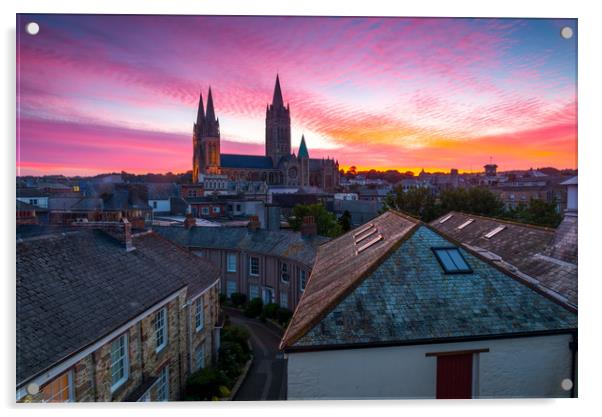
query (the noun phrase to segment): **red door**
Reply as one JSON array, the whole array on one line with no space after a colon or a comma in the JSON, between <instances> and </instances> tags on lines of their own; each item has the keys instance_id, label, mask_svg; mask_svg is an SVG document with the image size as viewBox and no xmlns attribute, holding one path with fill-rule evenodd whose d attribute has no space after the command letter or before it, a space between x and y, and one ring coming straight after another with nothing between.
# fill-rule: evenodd
<instances>
[{"instance_id":1,"label":"red door","mask_svg":"<svg viewBox=\"0 0 602 417\"><path fill-rule=\"evenodd\" d=\"M437 356L437 368L436 399L468 399L472 398L472 373L473 353L466 353L468 354L448 355Z\"/></svg>"}]
</instances>

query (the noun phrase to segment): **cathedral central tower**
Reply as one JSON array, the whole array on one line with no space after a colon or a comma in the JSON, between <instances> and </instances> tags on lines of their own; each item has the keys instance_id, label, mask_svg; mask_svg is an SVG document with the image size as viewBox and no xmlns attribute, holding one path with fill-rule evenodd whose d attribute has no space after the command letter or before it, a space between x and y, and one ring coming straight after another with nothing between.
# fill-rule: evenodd
<instances>
[{"instance_id":1,"label":"cathedral central tower","mask_svg":"<svg viewBox=\"0 0 602 417\"><path fill-rule=\"evenodd\" d=\"M285 107L283 99L278 75L277 75L272 104L267 107L266 112L266 156L271 157L274 167L277 167L282 157L291 155L291 131L290 127L291 123L289 105Z\"/></svg>"}]
</instances>

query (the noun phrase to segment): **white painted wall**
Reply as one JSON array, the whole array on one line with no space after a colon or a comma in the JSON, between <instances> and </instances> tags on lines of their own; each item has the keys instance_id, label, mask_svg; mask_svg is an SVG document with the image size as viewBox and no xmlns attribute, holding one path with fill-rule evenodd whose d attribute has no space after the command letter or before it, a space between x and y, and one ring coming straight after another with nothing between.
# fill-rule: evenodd
<instances>
[{"instance_id":1,"label":"white painted wall","mask_svg":"<svg viewBox=\"0 0 602 417\"><path fill-rule=\"evenodd\" d=\"M171 211L170 201L169 199L165 200L150 200L149 198L148 202L149 206L153 208L153 213L157 212L161 212L168 213ZM155 201L157 203L157 207L155 209L154 205Z\"/></svg>"},{"instance_id":2,"label":"white painted wall","mask_svg":"<svg viewBox=\"0 0 602 417\"><path fill-rule=\"evenodd\" d=\"M576 185L568 185L567 188L567 209L573 211L577 211L578 209L578 186Z\"/></svg>"},{"instance_id":3,"label":"white painted wall","mask_svg":"<svg viewBox=\"0 0 602 417\"><path fill-rule=\"evenodd\" d=\"M489 352L477 354L478 367L475 396L481 398L538 397L570 397L570 391L561 390L561 380L571 377L571 353L569 347L570 335L548 336L441 344L292 353L288 353L288 400L309 399L392 398L435 398L436 376L436 357L426 357L424 353L489 348Z\"/></svg>"}]
</instances>

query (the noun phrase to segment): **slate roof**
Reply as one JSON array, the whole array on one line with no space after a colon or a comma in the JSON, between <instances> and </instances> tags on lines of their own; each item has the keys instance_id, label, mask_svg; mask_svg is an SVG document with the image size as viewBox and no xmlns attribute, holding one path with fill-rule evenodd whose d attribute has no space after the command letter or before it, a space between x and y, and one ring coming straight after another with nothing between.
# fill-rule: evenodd
<instances>
[{"instance_id":1,"label":"slate roof","mask_svg":"<svg viewBox=\"0 0 602 417\"><path fill-rule=\"evenodd\" d=\"M17 385L21 385L45 370L108 334L162 300L187 285L189 297L219 280L219 272L214 266L154 233L149 233L133 238L135 250L127 252L122 244L100 231L88 230L53 234L17 241L16 282L17 304Z\"/></svg>"},{"instance_id":2,"label":"slate roof","mask_svg":"<svg viewBox=\"0 0 602 417\"><path fill-rule=\"evenodd\" d=\"M432 251L433 247L456 247L455 242L426 224L393 213L389 211L370 222L380 231L385 220L389 223L385 238L366 250L364 256L354 254L354 234L364 228L359 228L322 246L303 295L281 343L281 350L320 349L354 345L421 343L425 341L458 339L542 332L571 331L577 328L577 315L573 312L533 289L518 277L508 273L474 252L463 248L459 249L474 272L467 274L445 274ZM399 216L401 220L395 220L393 216Z\"/></svg>"},{"instance_id":3,"label":"slate roof","mask_svg":"<svg viewBox=\"0 0 602 417\"><path fill-rule=\"evenodd\" d=\"M233 168L256 169L273 169L273 163L271 157L267 156L253 155L227 154L220 154L220 165L225 168Z\"/></svg>"},{"instance_id":4,"label":"slate roof","mask_svg":"<svg viewBox=\"0 0 602 417\"><path fill-rule=\"evenodd\" d=\"M19 211L34 211L39 210L39 207L23 202L19 200L16 200L16 210Z\"/></svg>"},{"instance_id":5,"label":"slate roof","mask_svg":"<svg viewBox=\"0 0 602 417\"><path fill-rule=\"evenodd\" d=\"M412 230L418 225L418 221L389 210L366 225L351 231L323 245L319 248L309 280L292 319L283 338L283 345L289 345L316 324L321 318L322 313L330 309L369 273L374 264L391 250ZM381 240L363 251L356 253L360 246L379 236L383 236ZM370 229L363 232L366 228Z\"/></svg>"},{"instance_id":6,"label":"slate roof","mask_svg":"<svg viewBox=\"0 0 602 417\"><path fill-rule=\"evenodd\" d=\"M46 192L44 192L37 188L17 188L16 192L16 196L19 197L47 197L49 194Z\"/></svg>"},{"instance_id":7,"label":"slate roof","mask_svg":"<svg viewBox=\"0 0 602 417\"><path fill-rule=\"evenodd\" d=\"M526 275L551 292L559 299L577 307L577 217L572 223L567 216L558 230L456 212L451 212L431 222L432 226L469 247L489 257L499 265L512 272ZM484 235L496 228L502 226L506 228L488 240ZM457 228L470 219L475 221L461 229ZM441 222L449 214L453 215L447 221Z\"/></svg>"},{"instance_id":8,"label":"slate roof","mask_svg":"<svg viewBox=\"0 0 602 417\"><path fill-rule=\"evenodd\" d=\"M308 266L313 265L317 247L330 239L321 236L303 237L300 233L286 230L271 230L259 229L253 232L243 227L194 227L190 229L186 229L180 226L158 226L153 229L166 238L173 241L182 246L192 248L225 249L230 249L286 258L296 261Z\"/></svg>"},{"instance_id":9,"label":"slate roof","mask_svg":"<svg viewBox=\"0 0 602 417\"><path fill-rule=\"evenodd\" d=\"M173 183L144 183L148 190L148 200L168 200L172 197L178 197L179 193L177 184Z\"/></svg>"}]
</instances>

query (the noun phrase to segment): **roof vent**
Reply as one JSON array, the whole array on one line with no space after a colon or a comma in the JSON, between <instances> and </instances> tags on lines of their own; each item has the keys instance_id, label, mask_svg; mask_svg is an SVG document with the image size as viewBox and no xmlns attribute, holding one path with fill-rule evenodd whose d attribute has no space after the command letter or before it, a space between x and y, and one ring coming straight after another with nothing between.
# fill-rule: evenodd
<instances>
[{"instance_id":1,"label":"roof vent","mask_svg":"<svg viewBox=\"0 0 602 417\"><path fill-rule=\"evenodd\" d=\"M457 227L458 230L461 230L473 222L474 222L474 219L470 218L472 219L469 219Z\"/></svg>"},{"instance_id":2,"label":"roof vent","mask_svg":"<svg viewBox=\"0 0 602 417\"><path fill-rule=\"evenodd\" d=\"M358 248L357 249L357 254L358 254L367 249L371 246L380 241L384 239L383 238L382 234L379 234L379 235L367 242Z\"/></svg>"},{"instance_id":3,"label":"roof vent","mask_svg":"<svg viewBox=\"0 0 602 417\"><path fill-rule=\"evenodd\" d=\"M361 229L352 235L356 238L363 233L369 230L374 227L374 225L373 223L369 223L369 224Z\"/></svg>"},{"instance_id":4,"label":"roof vent","mask_svg":"<svg viewBox=\"0 0 602 417\"><path fill-rule=\"evenodd\" d=\"M449 214L446 216L441 219L440 218L439 224L441 224L445 222L450 219L453 215L451 214Z\"/></svg>"},{"instance_id":5,"label":"roof vent","mask_svg":"<svg viewBox=\"0 0 602 417\"><path fill-rule=\"evenodd\" d=\"M491 238L506 228L506 226L498 226L485 235L483 236L488 239L490 239Z\"/></svg>"}]
</instances>

